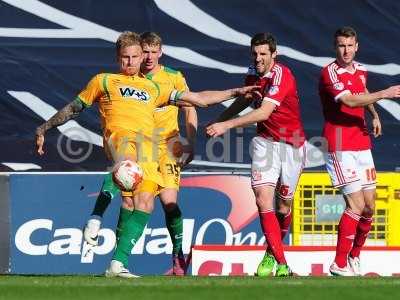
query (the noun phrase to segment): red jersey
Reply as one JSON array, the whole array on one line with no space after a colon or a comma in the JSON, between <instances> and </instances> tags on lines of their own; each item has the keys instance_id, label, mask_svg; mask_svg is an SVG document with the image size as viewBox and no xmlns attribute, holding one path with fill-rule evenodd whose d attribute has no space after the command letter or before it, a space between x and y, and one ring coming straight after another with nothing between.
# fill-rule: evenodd
<instances>
[{"instance_id":1,"label":"red jersey","mask_svg":"<svg viewBox=\"0 0 400 300\"><path fill-rule=\"evenodd\" d=\"M263 97L262 101L270 101L276 105L275 109L267 119L261 122L257 123L257 134L265 138L271 138L275 141L288 143L295 147L299 147L303 145L305 141L305 136L300 114L299 100L296 81L290 70L285 66L279 63L274 63L270 72L262 76L258 75L254 67L250 65L245 81L245 85L260 85ZM261 101L255 103L256 107L260 107Z\"/></svg>"},{"instance_id":2,"label":"red jersey","mask_svg":"<svg viewBox=\"0 0 400 300\"><path fill-rule=\"evenodd\" d=\"M324 114L325 122L323 132L323 136L327 139L329 152L340 151L357 151L371 149L371 143L365 120L364 111L364 107L350 107L342 103L339 99L346 94L364 94L366 90L367 71L361 64L354 63L355 72L353 73L339 66L336 61L322 69L319 86L319 92Z\"/></svg>"}]
</instances>

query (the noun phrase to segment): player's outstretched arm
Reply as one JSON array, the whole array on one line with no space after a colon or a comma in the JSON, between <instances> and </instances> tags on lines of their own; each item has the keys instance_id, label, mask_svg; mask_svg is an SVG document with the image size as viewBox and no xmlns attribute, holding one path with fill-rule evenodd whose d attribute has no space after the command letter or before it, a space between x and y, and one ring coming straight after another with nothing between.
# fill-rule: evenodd
<instances>
[{"instance_id":1,"label":"player's outstretched arm","mask_svg":"<svg viewBox=\"0 0 400 300\"><path fill-rule=\"evenodd\" d=\"M260 88L259 86L246 86L243 87L225 90L219 91L208 91L194 92L186 91L182 93L174 104L180 106L190 105L202 107L207 107L207 106L223 102L232 98L244 95L252 92Z\"/></svg>"},{"instance_id":2,"label":"player's outstretched arm","mask_svg":"<svg viewBox=\"0 0 400 300\"><path fill-rule=\"evenodd\" d=\"M39 156L44 154L43 148L44 142L44 136L47 130L62 125L71 119L79 115L79 114L84 108L83 104L79 99L75 99L75 100L68 104L54 115L47 121L41 125L36 129L36 149Z\"/></svg>"},{"instance_id":3,"label":"player's outstretched arm","mask_svg":"<svg viewBox=\"0 0 400 300\"><path fill-rule=\"evenodd\" d=\"M267 120L275 108L275 104L271 102L267 101L263 101L261 107L250 112L242 116L222 122L216 123L209 125L206 129L207 134L212 137L216 137L224 134L228 130L232 128L243 127L247 125L252 124L266 120Z\"/></svg>"},{"instance_id":4,"label":"player's outstretched arm","mask_svg":"<svg viewBox=\"0 0 400 300\"><path fill-rule=\"evenodd\" d=\"M341 97L340 98L340 102L341 101L348 106L353 107L359 107L364 106L375 103L376 102L382 99L387 98L400 98L400 85L395 85L383 90L376 92L357 95L350 94L350 93L346 94Z\"/></svg>"}]
</instances>

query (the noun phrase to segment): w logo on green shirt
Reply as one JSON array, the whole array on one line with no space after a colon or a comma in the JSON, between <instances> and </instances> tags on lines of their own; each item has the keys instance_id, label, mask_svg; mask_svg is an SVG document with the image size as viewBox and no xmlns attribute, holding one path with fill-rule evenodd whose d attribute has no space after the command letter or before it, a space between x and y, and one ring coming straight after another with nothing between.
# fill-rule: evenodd
<instances>
[{"instance_id":1,"label":"w logo on green shirt","mask_svg":"<svg viewBox=\"0 0 400 300\"><path fill-rule=\"evenodd\" d=\"M137 89L131 87L123 86L124 87L119 87L119 91L122 97L125 98L131 98L142 101L149 101L150 99L150 95L145 91Z\"/></svg>"}]
</instances>

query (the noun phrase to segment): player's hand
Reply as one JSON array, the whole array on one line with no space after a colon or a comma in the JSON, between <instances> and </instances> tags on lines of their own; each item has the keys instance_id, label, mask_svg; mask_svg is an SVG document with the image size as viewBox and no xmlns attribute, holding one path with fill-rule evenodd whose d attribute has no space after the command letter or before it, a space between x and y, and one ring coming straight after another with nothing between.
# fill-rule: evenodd
<instances>
[{"instance_id":1,"label":"player's hand","mask_svg":"<svg viewBox=\"0 0 400 300\"><path fill-rule=\"evenodd\" d=\"M372 120L373 134L375 138L376 138L382 135L382 126L379 118L373 118Z\"/></svg>"},{"instance_id":2,"label":"player's hand","mask_svg":"<svg viewBox=\"0 0 400 300\"><path fill-rule=\"evenodd\" d=\"M243 96L249 93L251 93L258 90L259 91L261 87L256 85L252 85L254 86L246 86L239 88L234 89L234 96Z\"/></svg>"},{"instance_id":3,"label":"player's hand","mask_svg":"<svg viewBox=\"0 0 400 300\"><path fill-rule=\"evenodd\" d=\"M385 98L400 98L400 85L395 85L390 87L385 90Z\"/></svg>"},{"instance_id":4,"label":"player's hand","mask_svg":"<svg viewBox=\"0 0 400 300\"><path fill-rule=\"evenodd\" d=\"M36 134L36 150L39 155L43 155L44 153L43 147L44 143L44 135L42 134Z\"/></svg>"},{"instance_id":5,"label":"player's hand","mask_svg":"<svg viewBox=\"0 0 400 300\"><path fill-rule=\"evenodd\" d=\"M252 92L251 95L252 95L251 100L253 100L257 101L262 100L263 97L260 91L258 90L256 90Z\"/></svg>"},{"instance_id":6,"label":"player's hand","mask_svg":"<svg viewBox=\"0 0 400 300\"><path fill-rule=\"evenodd\" d=\"M217 137L224 134L229 128L226 123L227 122L218 122L220 123L215 123L208 126L207 125L206 132L210 137Z\"/></svg>"}]
</instances>

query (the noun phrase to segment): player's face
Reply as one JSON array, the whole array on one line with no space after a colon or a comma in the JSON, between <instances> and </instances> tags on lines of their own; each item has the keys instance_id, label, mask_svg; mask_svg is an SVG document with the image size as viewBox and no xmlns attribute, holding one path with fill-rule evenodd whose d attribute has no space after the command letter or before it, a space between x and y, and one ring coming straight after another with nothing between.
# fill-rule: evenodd
<instances>
[{"instance_id":1,"label":"player's face","mask_svg":"<svg viewBox=\"0 0 400 300\"><path fill-rule=\"evenodd\" d=\"M252 46L251 51L251 56L253 60L253 63L255 67L257 72L259 75L263 75L269 72L272 67L274 60L276 56L276 51L272 54L267 43L262 45Z\"/></svg>"},{"instance_id":2,"label":"player's face","mask_svg":"<svg viewBox=\"0 0 400 300\"><path fill-rule=\"evenodd\" d=\"M159 62L159 58L161 57L162 53L160 45L155 45L143 44L142 46L144 55L144 59L142 65L142 69L144 72L148 72L152 70L158 66Z\"/></svg>"},{"instance_id":3,"label":"player's face","mask_svg":"<svg viewBox=\"0 0 400 300\"><path fill-rule=\"evenodd\" d=\"M336 57L339 64L345 67L348 66L352 65L353 61L353 60L358 49L358 44L355 37L350 37L338 36L336 39Z\"/></svg>"},{"instance_id":4,"label":"player's face","mask_svg":"<svg viewBox=\"0 0 400 300\"><path fill-rule=\"evenodd\" d=\"M137 45L135 45L131 46L125 47L121 49L118 58L118 60L120 68L120 72L126 75L132 76L138 74L140 71L140 66L143 60L143 52L141 46Z\"/></svg>"}]
</instances>

